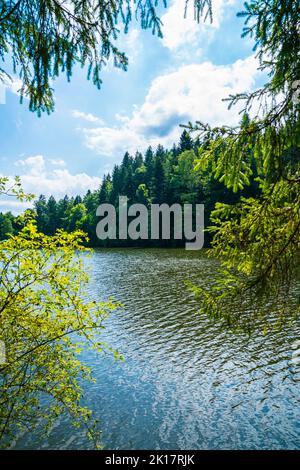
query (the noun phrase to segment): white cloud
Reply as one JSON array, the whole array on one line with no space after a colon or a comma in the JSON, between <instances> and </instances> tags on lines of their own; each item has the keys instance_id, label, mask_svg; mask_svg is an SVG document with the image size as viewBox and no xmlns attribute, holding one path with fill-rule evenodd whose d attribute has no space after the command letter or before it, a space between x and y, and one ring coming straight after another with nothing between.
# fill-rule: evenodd
<instances>
[{"instance_id":1,"label":"white cloud","mask_svg":"<svg viewBox=\"0 0 300 470\"><path fill-rule=\"evenodd\" d=\"M16 215L21 213L25 211L32 204L25 202L18 201L15 199L10 198L12 199L7 200L7 199L0 200L0 212L4 213L9 211L15 214Z\"/></svg>"},{"instance_id":2,"label":"white cloud","mask_svg":"<svg viewBox=\"0 0 300 470\"><path fill-rule=\"evenodd\" d=\"M25 192L26 191L32 192L38 195L43 193L47 196L53 195L56 197L60 197L65 194L72 195L83 194L89 189L95 189L99 186L101 179L97 177L90 176L85 173L71 174L67 168L48 168L48 160L41 155L37 155L16 162L17 166L22 166L26 171L20 174L20 175ZM61 166L62 160L59 160L59 166ZM53 167L53 159L51 163Z\"/></svg>"},{"instance_id":3,"label":"white cloud","mask_svg":"<svg viewBox=\"0 0 300 470\"><path fill-rule=\"evenodd\" d=\"M133 61L135 61L142 50L142 43L140 39L140 33L139 29L131 29L127 34L123 35L120 36L120 39L122 48L125 52L129 58L131 65Z\"/></svg>"},{"instance_id":4,"label":"white cloud","mask_svg":"<svg viewBox=\"0 0 300 470\"><path fill-rule=\"evenodd\" d=\"M15 94L19 95L21 89L23 84L22 80L21 80L17 78L13 78L11 82L8 83L8 89Z\"/></svg>"},{"instance_id":5,"label":"white cloud","mask_svg":"<svg viewBox=\"0 0 300 470\"><path fill-rule=\"evenodd\" d=\"M143 50L143 43L141 39L140 30L136 28L132 28L126 33L121 30L115 42L115 46L122 52L126 55L130 67L137 63L139 57ZM123 74L123 69L115 66L114 57L115 56L111 55L106 64L105 69L105 73ZM132 4L134 12L136 7L136 6Z\"/></svg>"},{"instance_id":6,"label":"white cloud","mask_svg":"<svg viewBox=\"0 0 300 470\"><path fill-rule=\"evenodd\" d=\"M37 155L35 156L29 157L26 159L19 160L15 162L16 166L25 168L29 172L27 173L34 176L38 176L44 174L45 168L45 160L43 156L41 155Z\"/></svg>"},{"instance_id":7,"label":"white cloud","mask_svg":"<svg viewBox=\"0 0 300 470\"><path fill-rule=\"evenodd\" d=\"M139 107L135 107L130 118L118 117L119 124L114 127L101 127L80 129L83 133L87 147L102 155L115 157L117 161L125 151L143 150L149 145L156 146L159 142L168 147L177 141L182 130L179 126L180 123L199 120L215 125L228 124L236 124L240 118L237 106L228 111L228 104L222 101L227 95L252 90L258 74L256 58L251 56L246 59L237 61L230 65L218 66L208 62L181 66L178 70L160 76L154 79L143 104Z\"/></svg>"},{"instance_id":8,"label":"white cloud","mask_svg":"<svg viewBox=\"0 0 300 470\"><path fill-rule=\"evenodd\" d=\"M1 80L0 83L0 104L5 104L6 100L6 91L8 90L15 94L19 95L20 94L20 90L22 87L22 81L19 79L15 77L11 77L11 80L7 77L5 77L2 82Z\"/></svg>"},{"instance_id":9,"label":"white cloud","mask_svg":"<svg viewBox=\"0 0 300 470\"><path fill-rule=\"evenodd\" d=\"M127 118L129 117L118 113L116 114L115 115L115 119L120 122L125 123L129 121L131 119Z\"/></svg>"},{"instance_id":10,"label":"white cloud","mask_svg":"<svg viewBox=\"0 0 300 470\"><path fill-rule=\"evenodd\" d=\"M173 51L183 46L189 48L193 45L200 44L200 40L205 41L206 45L213 36L214 32L219 28L224 15L225 10L236 2L236 0L215 0L212 2L213 8L213 20L212 24L208 18L205 23L203 18L201 18L199 24L194 18L193 2L190 0L187 7L185 18L184 15L186 0L173 0L173 1L165 14L161 18L163 25L163 37L162 41L163 45Z\"/></svg>"},{"instance_id":11,"label":"white cloud","mask_svg":"<svg viewBox=\"0 0 300 470\"><path fill-rule=\"evenodd\" d=\"M49 161L53 166L64 167L66 164L64 160L60 159L49 159Z\"/></svg>"},{"instance_id":12,"label":"white cloud","mask_svg":"<svg viewBox=\"0 0 300 470\"><path fill-rule=\"evenodd\" d=\"M101 178L91 176L85 173L72 174L67 168L61 168L63 160L58 160L56 168L54 165L55 160L47 159L41 155L35 155L22 160L18 160L15 164L19 169L18 173L21 178L22 185L25 192L34 194L38 197L41 193L48 197L52 195L57 198L62 198L66 193L70 196L81 195L85 194L89 189L92 190L99 188L101 182ZM5 200L1 200L0 205L2 211L11 210L17 213L32 205L28 203L21 203L15 200L10 199L9 201ZM13 181L12 175L10 180Z\"/></svg>"},{"instance_id":13,"label":"white cloud","mask_svg":"<svg viewBox=\"0 0 300 470\"><path fill-rule=\"evenodd\" d=\"M95 116L91 113L85 113L78 110L72 110L71 113L72 117L93 123L103 124L103 120L96 116Z\"/></svg>"}]
</instances>

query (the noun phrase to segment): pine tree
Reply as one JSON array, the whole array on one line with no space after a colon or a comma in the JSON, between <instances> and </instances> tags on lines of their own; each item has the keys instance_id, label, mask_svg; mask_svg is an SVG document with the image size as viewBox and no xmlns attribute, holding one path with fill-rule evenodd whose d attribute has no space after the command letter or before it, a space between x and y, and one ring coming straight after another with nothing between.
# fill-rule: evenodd
<instances>
[{"instance_id":1,"label":"pine tree","mask_svg":"<svg viewBox=\"0 0 300 470\"><path fill-rule=\"evenodd\" d=\"M74 203L73 203L75 207L77 204L81 204L82 202L82 197L78 195L74 198Z\"/></svg>"},{"instance_id":2,"label":"pine tree","mask_svg":"<svg viewBox=\"0 0 300 470\"><path fill-rule=\"evenodd\" d=\"M194 148L194 144L192 139L189 133L188 133L185 129L181 135L179 145L179 153L181 153L188 150L192 150Z\"/></svg>"},{"instance_id":3,"label":"pine tree","mask_svg":"<svg viewBox=\"0 0 300 470\"><path fill-rule=\"evenodd\" d=\"M120 168L118 165L115 165L112 174L112 184L111 199L111 203L116 206L117 206L118 202L118 197L123 194L122 193L122 176Z\"/></svg>"},{"instance_id":4,"label":"pine tree","mask_svg":"<svg viewBox=\"0 0 300 470\"><path fill-rule=\"evenodd\" d=\"M120 169L121 173L121 195L123 196L127 196L130 201L133 201L135 196L134 178L133 169L133 165L134 161L131 155L127 152L126 152L123 158Z\"/></svg>"},{"instance_id":5,"label":"pine tree","mask_svg":"<svg viewBox=\"0 0 300 470\"><path fill-rule=\"evenodd\" d=\"M57 204L55 198L51 195L47 202L47 208L46 206L47 216L47 221L46 228L44 233L47 235L54 235L58 227L57 212Z\"/></svg>"},{"instance_id":6,"label":"pine tree","mask_svg":"<svg viewBox=\"0 0 300 470\"><path fill-rule=\"evenodd\" d=\"M154 203L158 203L160 204L165 202L166 187L165 174L164 166L165 160L165 155L166 157L165 151L162 145L159 145L155 154L153 170L153 175L151 187L151 193L152 199Z\"/></svg>"},{"instance_id":7,"label":"pine tree","mask_svg":"<svg viewBox=\"0 0 300 470\"><path fill-rule=\"evenodd\" d=\"M226 204L219 202L211 216L212 221L213 247L212 254L221 260L223 271L213 290L195 289L202 302L202 310L217 318L224 318L229 325L237 328L246 327L249 331L255 327L257 318L264 323L264 331L280 326L287 321L291 322L300 312L299 301L295 305L289 293L297 274L300 246L300 87L300 41L299 28L300 6L298 1L252 0L244 5L245 10L238 15L246 19L243 36L250 36L255 39L260 68L268 73L269 80L261 89L228 97L229 108L238 103L243 103L244 118L239 127L219 126L214 128L200 122L187 126L190 131L195 130L205 144L199 153L198 170L207 171L210 167L214 177L237 194L250 184L253 172L257 172L256 180L259 185L259 193L253 197L240 197L236 203ZM277 312L277 324L271 319ZM246 115L252 110L251 121ZM253 109L259 110L254 116Z\"/></svg>"},{"instance_id":8,"label":"pine tree","mask_svg":"<svg viewBox=\"0 0 300 470\"><path fill-rule=\"evenodd\" d=\"M36 217L37 227L40 232L45 233L46 233L48 224L48 220L47 205L46 197L44 195L40 195L37 201L35 201L34 205L36 213Z\"/></svg>"},{"instance_id":9,"label":"pine tree","mask_svg":"<svg viewBox=\"0 0 300 470\"><path fill-rule=\"evenodd\" d=\"M14 231L12 223L12 218L9 216L12 214L8 213L4 214L0 213L0 239L1 241L6 240L10 237L9 236L14 234Z\"/></svg>"},{"instance_id":10,"label":"pine tree","mask_svg":"<svg viewBox=\"0 0 300 470\"><path fill-rule=\"evenodd\" d=\"M110 198L112 187L111 177L109 173L108 175L104 175L100 189L99 196L99 204L106 203L110 202Z\"/></svg>"}]
</instances>

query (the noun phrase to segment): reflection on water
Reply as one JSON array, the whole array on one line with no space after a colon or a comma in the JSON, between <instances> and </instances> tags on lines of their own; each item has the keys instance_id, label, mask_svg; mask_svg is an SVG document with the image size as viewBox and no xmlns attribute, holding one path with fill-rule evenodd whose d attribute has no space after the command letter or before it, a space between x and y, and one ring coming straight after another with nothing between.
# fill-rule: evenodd
<instances>
[{"instance_id":1,"label":"reflection on water","mask_svg":"<svg viewBox=\"0 0 300 470\"><path fill-rule=\"evenodd\" d=\"M125 362L119 363L107 356L85 353L85 359L92 367L98 383L85 385L86 404L93 409L95 417L100 420L104 447L111 449L259 449L300 448L300 420L299 397L300 361L295 360L295 346L300 337L300 324L275 335L248 337L225 331L197 314L197 305L183 285L183 280L204 281L213 277L215 265L203 252L187 252L183 250L156 250L112 249L95 252L90 263L92 278L88 294L99 299L112 295L124 304L124 309L113 313L106 325L105 340L125 355ZM62 418L46 440L36 435L19 439L17 446L23 448L89 448L90 444L85 438L83 432L72 429L66 420Z\"/></svg>"}]
</instances>

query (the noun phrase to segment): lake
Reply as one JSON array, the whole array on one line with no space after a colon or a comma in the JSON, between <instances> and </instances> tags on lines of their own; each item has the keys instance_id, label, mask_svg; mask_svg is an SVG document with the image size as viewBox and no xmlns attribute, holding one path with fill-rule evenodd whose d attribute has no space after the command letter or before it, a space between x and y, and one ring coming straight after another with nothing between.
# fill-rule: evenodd
<instances>
[{"instance_id":1,"label":"lake","mask_svg":"<svg viewBox=\"0 0 300 470\"><path fill-rule=\"evenodd\" d=\"M300 449L300 361L296 354L300 352L300 330L299 323L279 333L267 335L256 334L252 337L227 331L197 313L197 304L183 284L186 279L205 282L214 276L216 265L205 253L171 249L108 249L95 251L88 263L91 269L91 280L87 295L100 300L112 295L124 304L124 308L113 313L107 323L103 339L124 354L125 362L116 362L108 355L84 354L84 360L92 367L97 384L84 384L85 402L94 412L94 416L100 421L103 447L110 449ZM63 417L52 430L48 439L41 438L38 432L20 437L15 445L19 448L86 449L92 447L81 430L74 430Z\"/></svg>"}]
</instances>

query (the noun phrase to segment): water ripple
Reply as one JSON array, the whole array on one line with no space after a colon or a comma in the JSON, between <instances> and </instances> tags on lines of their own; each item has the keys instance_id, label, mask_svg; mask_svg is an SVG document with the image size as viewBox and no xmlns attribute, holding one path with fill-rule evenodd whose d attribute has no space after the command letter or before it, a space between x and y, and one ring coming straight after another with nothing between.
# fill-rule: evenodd
<instances>
[{"instance_id":1,"label":"water ripple","mask_svg":"<svg viewBox=\"0 0 300 470\"><path fill-rule=\"evenodd\" d=\"M203 283L214 275L215 264L203 254L176 250L115 250L96 251L89 263L92 276L89 293L94 298L104 299L112 295L124 303L124 308L113 313L106 326L105 339L125 355L125 363L116 363L111 358L85 353L85 361L92 366L97 383L86 387L86 402L100 421L103 434L103 443L108 449L291 449L300 447L299 430L299 367L291 365L292 345L299 337L299 325L277 334L265 337L258 335L250 339L244 335L233 335L197 314L197 304L182 283L187 279ZM65 418L43 444L44 448L86 448L90 446L81 431L74 432ZM23 439L19 447L38 447L38 435L34 441Z\"/></svg>"}]
</instances>

